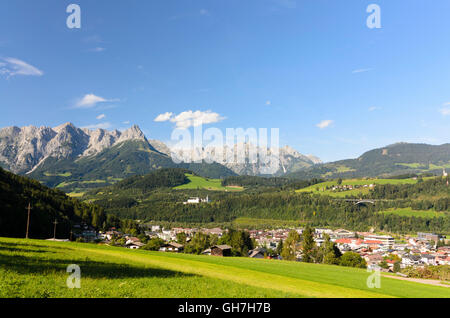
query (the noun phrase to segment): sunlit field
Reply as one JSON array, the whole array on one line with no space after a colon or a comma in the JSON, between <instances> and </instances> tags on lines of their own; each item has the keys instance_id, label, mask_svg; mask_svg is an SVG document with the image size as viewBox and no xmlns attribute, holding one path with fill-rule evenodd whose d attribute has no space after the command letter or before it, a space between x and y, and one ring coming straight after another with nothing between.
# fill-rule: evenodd
<instances>
[{"instance_id":1,"label":"sunlit field","mask_svg":"<svg viewBox=\"0 0 450 318\"><path fill-rule=\"evenodd\" d=\"M246 258L225 258L143 251L81 243L57 242L19 239L0 238L0 297L173 297L191 298L202 297L369 297L450 297L450 290L447 288L397 280L385 277L381 277L381 288L368 289L366 281L370 274L366 270L335 266L311 264L273 260L262 260ZM69 274L65 271L69 264L78 264L81 269L81 289L70 289L65 285Z\"/></svg>"}]
</instances>

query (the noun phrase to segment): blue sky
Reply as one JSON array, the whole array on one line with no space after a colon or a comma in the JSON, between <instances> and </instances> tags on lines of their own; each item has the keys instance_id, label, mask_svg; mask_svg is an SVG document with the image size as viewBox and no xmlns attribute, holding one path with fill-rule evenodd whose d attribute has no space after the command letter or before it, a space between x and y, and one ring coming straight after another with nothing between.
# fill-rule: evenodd
<instances>
[{"instance_id":1,"label":"blue sky","mask_svg":"<svg viewBox=\"0 0 450 318\"><path fill-rule=\"evenodd\" d=\"M55 126L69 121L80 127L104 127L110 129L122 129L137 123L149 138L168 141L181 113L193 111L212 122L205 127L232 128L280 128L280 144L290 145L302 153L316 155L326 161L355 157L370 149L401 141L438 144L450 142L450 2L446 0L387 1L339 0L231 0L97 1L75 0L2 0L0 6L0 126ZM68 29L66 7L71 3L79 4L82 11L82 29ZM368 29L366 8L373 2L381 7L381 29ZM172 112L172 121L155 121L158 115Z\"/></svg>"}]
</instances>

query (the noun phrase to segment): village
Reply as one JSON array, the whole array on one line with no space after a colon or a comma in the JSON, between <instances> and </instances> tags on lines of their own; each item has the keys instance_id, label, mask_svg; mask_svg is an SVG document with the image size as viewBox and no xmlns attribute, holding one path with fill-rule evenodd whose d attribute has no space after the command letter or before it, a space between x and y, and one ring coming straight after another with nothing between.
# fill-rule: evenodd
<instances>
[{"instance_id":1,"label":"village","mask_svg":"<svg viewBox=\"0 0 450 318\"><path fill-rule=\"evenodd\" d=\"M355 232L344 229L337 229L315 228L314 233L314 240L317 246L321 246L325 236L329 236L330 240L336 244L342 254L349 251L357 253L366 261L368 269L390 272L397 272L396 266L400 268L445 265L450 265L450 250L449 241L443 236L432 233L419 233L415 236L405 235L395 238L389 235L382 235L370 232ZM146 239L158 238L164 242L158 250L162 252L183 253L184 245L177 242L178 235L183 232L188 243L196 233L200 233L221 238L228 230L217 228L208 229L204 228L184 228L178 227L167 229L157 225L151 225L144 231ZM286 228L270 230L247 230L256 247L248 252L248 258L282 259L280 255L273 255L281 241L285 241L293 229ZM118 231L114 228L109 231L96 233L93 229L85 228L81 234L85 241L96 242L102 244L110 245L113 240L116 242L121 239L122 247L130 249L142 249L146 244L138 237ZM203 255L224 256L231 256L231 246L225 245L214 245L202 252ZM302 261L301 249L298 249L296 257L297 261ZM297 227L298 234L302 235L303 229Z\"/></svg>"}]
</instances>

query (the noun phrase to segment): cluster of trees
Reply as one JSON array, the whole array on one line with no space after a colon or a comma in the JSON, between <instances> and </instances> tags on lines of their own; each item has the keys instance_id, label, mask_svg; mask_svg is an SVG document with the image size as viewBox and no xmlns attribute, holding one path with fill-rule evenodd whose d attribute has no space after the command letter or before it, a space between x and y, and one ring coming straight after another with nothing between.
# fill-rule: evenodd
<instances>
[{"instance_id":1,"label":"cluster of trees","mask_svg":"<svg viewBox=\"0 0 450 318\"><path fill-rule=\"evenodd\" d=\"M401 199L416 199L420 197L427 196L433 197L437 195L441 197L450 197L450 187L447 186L447 179L437 177L428 180L424 180L419 178L418 182L413 184L393 184L377 185L374 189L370 194L370 197L378 199L386 199L390 200Z\"/></svg>"},{"instance_id":2,"label":"cluster of trees","mask_svg":"<svg viewBox=\"0 0 450 318\"><path fill-rule=\"evenodd\" d=\"M402 270L402 273L406 274L409 277L414 278L433 279L443 281L450 281L450 265L440 265L438 266L424 266L423 268L415 267L408 267Z\"/></svg>"},{"instance_id":3,"label":"cluster of trees","mask_svg":"<svg viewBox=\"0 0 450 318\"><path fill-rule=\"evenodd\" d=\"M229 230L226 234L221 237L218 242L219 245L225 244L231 246L232 249L231 252L233 256L248 256L248 252L254 248L256 244L250 237L250 233L246 231L234 230Z\"/></svg>"},{"instance_id":4,"label":"cluster of trees","mask_svg":"<svg viewBox=\"0 0 450 318\"><path fill-rule=\"evenodd\" d=\"M389 269L389 266L387 262L388 260L394 262L393 271L395 272L399 272L401 269L401 265L400 267L401 261L401 257L395 254L389 254L389 255L384 257L382 261L378 264L381 268L385 269Z\"/></svg>"},{"instance_id":5,"label":"cluster of trees","mask_svg":"<svg viewBox=\"0 0 450 318\"><path fill-rule=\"evenodd\" d=\"M314 240L314 229L307 226L300 237L298 231L291 231L284 243L280 242L277 249L284 260L288 260L293 261L297 260L297 255L300 250L301 252L301 262L315 263L346 266L351 267L366 268L367 265L364 259L357 253L351 252L347 252L343 254L341 252L334 242L331 241L328 235L324 235L324 241L320 247L317 246Z\"/></svg>"},{"instance_id":6,"label":"cluster of trees","mask_svg":"<svg viewBox=\"0 0 450 318\"><path fill-rule=\"evenodd\" d=\"M233 256L248 256L248 252L253 249L255 245L248 232L244 231L230 230L220 238L216 235L210 235L199 232L195 233L191 240L187 244L185 235L181 234L177 237L178 243L185 244L184 252L192 254L201 254L205 250L215 245L228 245L232 247L231 252Z\"/></svg>"}]
</instances>

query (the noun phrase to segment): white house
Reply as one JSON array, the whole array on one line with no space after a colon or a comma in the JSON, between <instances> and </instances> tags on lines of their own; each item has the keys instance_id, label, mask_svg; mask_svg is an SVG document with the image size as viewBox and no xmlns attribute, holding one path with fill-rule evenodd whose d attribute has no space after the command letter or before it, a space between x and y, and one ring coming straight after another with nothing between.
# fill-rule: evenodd
<instances>
[{"instance_id":1,"label":"white house","mask_svg":"<svg viewBox=\"0 0 450 318\"><path fill-rule=\"evenodd\" d=\"M183 204L194 204L205 203L209 203L210 201L208 196L204 199L197 197L193 197L189 198L186 202L183 202Z\"/></svg>"},{"instance_id":2,"label":"white house","mask_svg":"<svg viewBox=\"0 0 450 318\"><path fill-rule=\"evenodd\" d=\"M428 254L422 254L421 256L421 260L424 264L431 265L437 265L436 262L436 257L432 255Z\"/></svg>"},{"instance_id":3,"label":"white house","mask_svg":"<svg viewBox=\"0 0 450 318\"><path fill-rule=\"evenodd\" d=\"M418 265L422 263L421 261L421 257L416 255L409 255L411 256L406 256L402 258L402 265L405 266L409 266Z\"/></svg>"},{"instance_id":4,"label":"white house","mask_svg":"<svg viewBox=\"0 0 450 318\"><path fill-rule=\"evenodd\" d=\"M383 245L385 245L391 247L394 245L395 241L395 240L393 237L385 235L369 235L364 237L367 240L372 240L381 241Z\"/></svg>"},{"instance_id":5,"label":"white house","mask_svg":"<svg viewBox=\"0 0 450 318\"><path fill-rule=\"evenodd\" d=\"M130 249L138 249L144 246L146 244L144 244L140 242L131 242L126 244L126 247Z\"/></svg>"}]
</instances>

